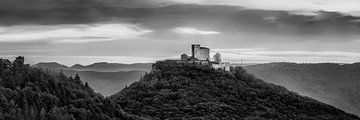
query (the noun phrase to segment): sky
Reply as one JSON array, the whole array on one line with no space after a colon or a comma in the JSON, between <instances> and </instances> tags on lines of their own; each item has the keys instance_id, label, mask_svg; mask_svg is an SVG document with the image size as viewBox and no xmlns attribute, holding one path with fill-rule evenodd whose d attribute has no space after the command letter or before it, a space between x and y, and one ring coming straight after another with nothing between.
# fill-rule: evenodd
<instances>
[{"instance_id":1,"label":"sky","mask_svg":"<svg viewBox=\"0 0 360 120\"><path fill-rule=\"evenodd\" d=\"M190 45L196 43L210 48L212 55L218 52L222 54L223 60L238 63L242 60L247 63L289 62L306 63L320 63L324 62L341 63L352 63L360 61L360 12L360 0L234 0L0 0L0 57L12 59L16 56L25 56L27 62L33 64L40 62L58 62L70 66L77 63L85 65L97 62L134 63L152 62L165 59L176 59L183 53L190 54Z\"/></svg>"}]
</instances>

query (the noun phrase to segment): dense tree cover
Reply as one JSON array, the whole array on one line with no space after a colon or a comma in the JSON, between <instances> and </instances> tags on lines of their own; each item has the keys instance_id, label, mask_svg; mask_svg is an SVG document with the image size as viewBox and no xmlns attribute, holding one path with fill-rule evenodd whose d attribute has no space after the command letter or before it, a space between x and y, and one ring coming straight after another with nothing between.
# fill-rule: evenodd
<instances>
[{"instance_id":1,"label":"dense tree cover","mask_svg":"<svg viewBox=\"0 0 360 120\"><path fill-rule=\"evenodd\" d=\"M262 64L250 66L246 66L246 70L251 73L267 82L272 83L283 86L287 88L300 94L310 96L320 101L324 102L348 112L350 112L360 116L360 73L360 63L350 64L336 64L332 63L310 64L281 63L271 63L267 64Z\"/></svg>"},{"instance_id":2,"label":"dense tree cover","mask_svg":"<svg viewBox=\"0 0 360 120\"><path fill-rule=\"evenodd\" d=\"M91 119L96 120L119 119L139 119L138 117L125 113L120 107L120 106L96 93L89 87L87 83L83 83L78 75L74 77L68 77L61 73L58 74L47 71L45 72L38 68L32 68L30 65L24 64L24 57L19 57L14 61L12 62L6 59L0 59L0 120L44 120L48 119L55 120L70 120L74 119L81 120L87 120Z\"/></svg>"},{"instance_id":3,"label":"dense tree cover","mask_svg":"<svg viewBox=\"0 0 360 120\"><path fill-rule=\"evenodd\" d=\"M182 64L174 62L157 62L153 67L152 72L148 73L139 81L127 87L117 94L110 97L123 108L123 110L131 114L148 117L155 119L178 119L207 120L234 119L255 120L269 119L284 120L295 119L302 120L306 119L310 120L321 119L346 120L359 119L357 116L346 113L329 105L317 101L288 91L287 89L271 84L266 83L246 73L244 69L240 67L232 68L230 72L215 69L209 66L189 64Z\"/></svg>"}]
</instances>

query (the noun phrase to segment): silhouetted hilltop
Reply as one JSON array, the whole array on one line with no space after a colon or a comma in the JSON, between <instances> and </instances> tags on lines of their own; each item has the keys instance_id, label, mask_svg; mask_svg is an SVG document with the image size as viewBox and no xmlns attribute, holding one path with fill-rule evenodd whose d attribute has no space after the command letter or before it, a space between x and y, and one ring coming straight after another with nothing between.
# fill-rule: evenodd
<instances>
[{"instance_id":1,"label":"silhouetted hilltop","mask_svg":"<svg viewBox=\"0 0 360 120\"><path fill-rule=\"evenodd\" d=\"M337 64L331 63L309 64L282 63L271 63L269 64L265 64L250 66L245 67L247 71L262 79L267 82L272 83L283 86L302 95L309 96L320 101L334 106L348 112L355 114L360 115L360 92L360 63L350 64Z\"/></svg>"},{"instance_id":2,"label":"silhouetted hilltop","mask_svg":"<svg viewBox=\"0 0 360 120\"><path fill-rule=\"evenodd\" d=\"M310 98L301 96L286 89L275 85L266 83L246 73L246 71L240 67L233 68L230 73L222 70L216 70L208 66L188 64L181 64L174 62L158 62L153 65L152 72L146 75L138 82L134 83L110 98L120 105L121 105L126 112L155 119L239 119L280 119L284 120L295 119L341 119L345 120L359 119L357 116L346 113L329 105L322 103Z\"/></svg>"},{"instance_id":3,"label":"silhouetted hilltop","mask_svg":"<svg viewBox=\"0 0 360 120\"><path fill-rule=\"evenodd\" d=\"M126 64L116 63L98 62L100 63L96 63L81 67L79 66L76 68L72 68L72 69L80 71L93 71L106 72L110 72L127 71L150 71L152 63L144 63Z\"/></svg>"},{"instance_id":4,"label":"silhouetted hilltop","mask_svg":"<svg viewBox=\"0 0 360 120\"><path fill-rule=\"evenodd\" d=\"M55 73L49 71L45 72L41 69L37 68L33 68L28 65L24 64L24 57L18 57L14 62L4 59L0 59L0 119L3 120L74 120L72 119L81 120L98 120L121 119L139 119L138 117L130 115L124 112L123 111L120 106L98 94L93 91L88 84L81 81L79 76L72 77L68 77L61 73ZM51 63L56 67L60 65Z\"/></svg>"},{"instance_id":5,"label":"silhouetted hilltop","mask_svg":"<svg viewBox=\"0 0 360 120\"><path fill-rule=\"evenodd\" d=\"M95 63L88 65L85 66L80 64L76 64L70 67L54 62L41 62L36 64L33 66L38 67L44 69L54 70L59 71L62 69L67 69L79 71L90 71L105 72L109 72L128 71L150 71L151 69L152 63L137 63L131 64L113 63L101 62Z\"/></svg>"},{"instance_id":6,"label":"silhouetted hilltop","mask_svg":"<svg viewBox=\"0 0 360 120\"><path fill-rule=\"evenodd\" d=\"M54 62L41 62L36 64L33 66L38 67L44 69L54 70L58 71L57 70L65 69L69 68L67 66Z\"/></svg>"},{"instance_id":7,"label":"silhouetted hilltop","mask_svg":"<svg viewBox=\"0 0 360 120\"><path fill-rule=\"evenodd\" d=\"M71 69L75 69L84 68L85 66L80 64L76 64L70 67Z\"/></svg>"}]
</instances>

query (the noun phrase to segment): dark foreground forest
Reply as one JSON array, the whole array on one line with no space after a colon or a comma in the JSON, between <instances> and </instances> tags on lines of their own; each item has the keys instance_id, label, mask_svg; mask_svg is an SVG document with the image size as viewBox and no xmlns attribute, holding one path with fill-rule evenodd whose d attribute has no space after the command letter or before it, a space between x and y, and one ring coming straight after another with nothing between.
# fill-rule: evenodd
<instances>
[{"instance_id":1,"label":"dark foreground forest","mask_svg":"<svg viewBox=\"0 0 360 120\"><path fill-rule=\"evenodd\" d=\"M144 76L140 81L133 84L116 94L108 98L96 93L85 83L77 76L72 77L68 77L61 73L55 73L32 67L24 63L24 57L19 57L12 62L5 59L0 59L0 119L9 120L71 120L75 119L80 120L105 120L118 119L122 120L143 119L167 119L180 120L185 119L200 120L211 119L215 120L224 119L263 120L261 119L281 119L285 120L294 119L313 119L350 120L359 119L357 116L346 113L329 105L317 101L310 98L300 96L281 87L266 83L246 73L241 67L233 68L230 73L222 70L216 70L208 66L185 64L180 64L172 62L159 62L153 65L152 71Z\"/></svg>"},{"instance_id":2,"label":"dark foreground forest","mask_svg":"<svg viewBox=\"0 0 360 120\"><path fill-rule=\"evenodd\" d=\"M28 65L24 64L24 57L18 57L15 61L11 62L5 59L0 59L0 120L75 120L97 120L120 119L128 120L135 119L140 119L140 118L127 114L121 109L119 105L115 104L110 100L105 98L99 94L94 92L88 85L87 83L83 83L78 76L72 77L68 77L61 73L54 73L49 71L45 72L38 68L33 68Z\"/></svg>"}]
</instances>

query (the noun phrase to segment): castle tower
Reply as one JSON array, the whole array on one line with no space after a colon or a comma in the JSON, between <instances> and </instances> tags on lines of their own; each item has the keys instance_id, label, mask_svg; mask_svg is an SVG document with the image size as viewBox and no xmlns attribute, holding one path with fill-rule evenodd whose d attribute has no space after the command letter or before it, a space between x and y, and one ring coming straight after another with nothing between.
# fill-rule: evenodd
<instances>
[{"instance_id":1,"label":"castle tower","mask_svg":"<svg viewBox=\"0 0 360 120\"><path fill-rule=\"evenodd\" d=\"M192 47L192 58L197 58L198 51L200 50L200 44L193 44Z\"/></svg>"},{"instance_id":2,"label":"castle tower","mask_svg":"<svg viewBox=\"0 0 360 120\"><path fill-rule=\"evenodd\" d=\"M182 54L181 57L181 61L187 61L188 59L188 55L186 54Z\"/></svg>"}]
</instances>

